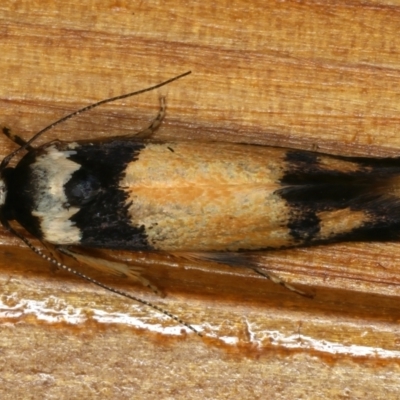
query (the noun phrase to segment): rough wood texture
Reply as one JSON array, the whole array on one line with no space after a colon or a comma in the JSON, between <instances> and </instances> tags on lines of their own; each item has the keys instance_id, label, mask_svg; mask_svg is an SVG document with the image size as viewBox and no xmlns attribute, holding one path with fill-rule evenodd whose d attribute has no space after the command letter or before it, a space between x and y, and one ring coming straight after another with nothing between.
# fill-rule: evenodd
<instances>
[{"instance_id":1,"label":"rough wood texture","mask_svg":"<svg viewBox=\"0 0 400 400\"><path fill-rule=\"evenodd\" d=\"M1 123L27 138L56 119L80 107L103 98L145 87L191 69L194 74L158 91L104 107L63 124L42 140L110 136L140 129L158 110L158 95L167 94L168 115L157 136L164 138L247 142L317 150L337 154L373 156L400 155L399 117L400 113L400 7L397 2L381 1L254 1L206 2L135 2L119 0L52 2L51 0L6 2L0 6L0 97ZM153 257L147 275L168 294L162 300L133 284L118 280L104 280L160 305L214 337L204 339L181 332L181 327L159 315L67 275L54 271L11 236L1 233L0 277L2 290L0 314L0 397L5 398L112 398L117 399L150 398L315 398L322 399L345 398L397 398L400 381L400 337L398 332L400 313L400 244L347 244L262 254L266 266L291 283L316 294L313 300L302 298L244 270ZM2 157L14 148L6 139L0 139Z\"/></svg>"}]
</instances>

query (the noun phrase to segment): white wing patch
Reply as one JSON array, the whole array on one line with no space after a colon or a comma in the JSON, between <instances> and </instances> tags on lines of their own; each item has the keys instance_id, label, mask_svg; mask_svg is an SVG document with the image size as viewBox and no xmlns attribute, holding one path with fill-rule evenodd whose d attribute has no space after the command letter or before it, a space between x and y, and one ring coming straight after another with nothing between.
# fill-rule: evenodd
<instances>
[{"instance_id":1,"label":"white wing patch","mask_svg":"<svg viewBox=\"0 0 400 400\"><path fill-rule=\"evenodd\" d=\"M68 159L69 156L77 153L74 151L60 151L54 146L49 146L44 154L38 157L35 162L31 166L35 181L38 186L35 191L35 196L34 200L35 208L31 214L41 219L41 228L44 240L54 244L79 244L81 237L81 232L69 219L80 209L76 207L68 207L64 186L71 178L73 173L82 166Z\"/></svg>"}]
</instances>

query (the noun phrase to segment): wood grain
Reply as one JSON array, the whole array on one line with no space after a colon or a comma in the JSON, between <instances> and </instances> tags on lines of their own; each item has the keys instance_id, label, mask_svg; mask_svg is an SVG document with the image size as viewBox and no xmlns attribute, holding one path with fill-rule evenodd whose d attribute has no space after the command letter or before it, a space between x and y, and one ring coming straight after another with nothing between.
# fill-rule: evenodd
<instances>
[{"instance_id":1,"label":"wood grain","mask_svg":"<svg viewBox=\"0 0 400 400\"><path fill-rule=\"evenodd\" d=\"M10 1L0 6L0 95L1 123L26 138L69 112L100 99L146 87L191 69L192 75L154 92L106 106L62 124L42 140L111 136L141 129L157 113L159 95L167 95L167 116L157 135L161 138L208 141L212 140L253 143L314 150L336 154L371 156L397 156L400 152L399 116L400 112L400 7L396 1L237 1L211 3L196 1L132 2L123 0L51 2ZM319 398L397 398L400 377L399 295L400 247L398 243L345 244L260 254L266 268L316 296L312 300L300 297L243 269L147 255L146 275L166 293L163 299L126 280L104 277L104 281L169 310L207 334L204 339L182 332L182 327L160 315L52 269L5 232L0 233L0 276L2 291L0 314L1 398L189 398ZM0 139L1 157L15 148L5 139ZM116 253L119 258L130 259L130 253Z\"/></svg>"}]
</instances>

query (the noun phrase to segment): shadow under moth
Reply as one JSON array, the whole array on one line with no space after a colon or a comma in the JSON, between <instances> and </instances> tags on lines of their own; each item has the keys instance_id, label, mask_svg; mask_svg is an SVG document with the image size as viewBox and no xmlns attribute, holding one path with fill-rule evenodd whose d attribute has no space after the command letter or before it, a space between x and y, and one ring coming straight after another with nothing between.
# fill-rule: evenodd
<instances>
[{"instance_id":1,"label":"shadow under moth","mask_svg":"<svg viewBox=\"0 0 400 400\"><path fill-rule=\"evenodd\" d=\"M400 228L400 158L380 159L334 156L299 150L244 144L213 142L158 141L151 136L165 115L165 103L162 97L160 112L148 128L138 133L104 139L65 142L58 139L35 148L33 142L46 131L76 115L105 103L136 95L165 85L190 73L190 71L153 87L98 102L66 116L47 127L26 141L6 129L2 131L20 147L3 159L0 168L0 217L3 227L21 239L35 252L57 266L111 291L150 306L167 315L201 335L196 329L163 309L131 295L107 286L63 264L55 257L47 255L31 244L27 238L8 223L14 220L46 246L89 265L97 265L131 276L157 291L135 268L124 264L95 258L85 253L84 248L180 253L189 257L216 261L220 263L251 268L258 273L299 293L304 293L282 281L277 276L261 270L248 255L255 251L346 241L399 239ZM11 160L22 151L27 152L13 168L8 166ZM80 246L83 251L75 252L70 246Z\"/></svg>"}]
</instances>

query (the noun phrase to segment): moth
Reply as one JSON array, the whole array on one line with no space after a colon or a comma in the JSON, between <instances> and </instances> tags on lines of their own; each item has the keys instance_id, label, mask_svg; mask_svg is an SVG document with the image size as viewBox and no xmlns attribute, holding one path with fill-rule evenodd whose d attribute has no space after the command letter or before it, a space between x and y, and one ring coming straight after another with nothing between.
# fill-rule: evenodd
<instances>
[{"instance_id":1,"label":"moth","mask_svg":"<svg viewBox=\"0 0 400 400\"><path fill-rule=\"evenodd\" d=\"M303 293L262 270L248 255L255 251L304 246L341 241L398 239L400 230L400 158L382 159L342 157L298 150L255 145L212 142L158 141L152 136L165 114L165 103L162 98L160 112L148 128L136 134L111 138L69 142L55 140L35 148L33 142L46 131L69 118L99 105L158 88L188 74L186 73L150 88L96 103L69 115L54 123L26 141L4 129L4 133L21 147L3 159L0 168L0 219L3 227L20 238L34 251L51 262L98 285L148 305L146 301L109 287L68 267L35 247L8 223L14 220L33 236L56 250L90 265L99 264L132 276L152 287L135 269L120 263L105 261L71 250L71 245L85 248L178 253L237 266L247 267L298 292ZM10 160L22 151L27 152L14 168L9 167ZM196 330L176 317L154 305L149 305L191 328Z\"/></svg>"}]
</instances>

